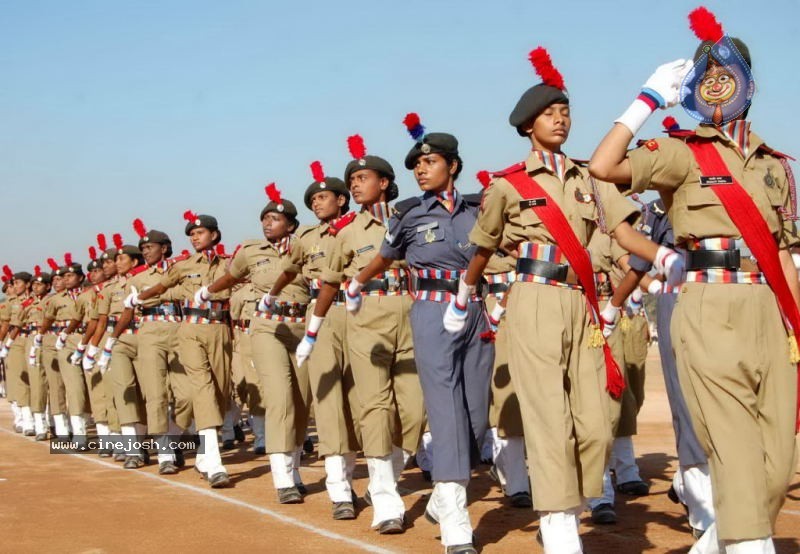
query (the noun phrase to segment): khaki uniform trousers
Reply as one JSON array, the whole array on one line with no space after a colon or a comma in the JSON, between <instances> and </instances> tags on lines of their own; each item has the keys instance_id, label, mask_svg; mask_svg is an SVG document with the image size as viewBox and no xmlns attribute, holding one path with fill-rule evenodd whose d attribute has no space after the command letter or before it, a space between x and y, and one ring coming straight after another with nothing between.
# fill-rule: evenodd
<instances>
[{"instance_id":1,"label":"khaki uniform trousers","mask_svg":"<svg viewBox=\"0 0 800 554\"><path fill-rule=\"evenodd\" d=\"M19 407L23 407L30 406L30 389L29 376L26 369L27 365L27 352L25 348L26 337L19 335L13 342L6 359L6 377L9 388L9 399L16 401Z\"/></svg>"},{"instance_id":2,"label":"khaki uniform trousers","mask_svg":"<svg viewBox=\"0 0 800 554\"><path fill-rule=\"evenodd\" d=\"M581 291L534 283L516 282L510 292L506 315L508 336L509 369L520 404L535 507L540 511L565 511L579 506L585 498L601 496L603 475L612 440L603 350L589 346L589 338L592 331L585 298Z\"/></svg>"},{"instance_id":3,"label":"khaki uniform trousers","mask_svg":"<svg viewBox=\"0 0 800 554\"><path fill-rule=\"evenodd\" d=\"M48 390L48 398L51 415L63 414L67 414L66 390L63 378L60 371L58 359L58 352L55 348L55 344L57 339L57 335L50 333L44 335L41 353L42 365L45 370Z\"/></svg>"},{"instance_id":4,"label":"khaki uniform trousers","mask_svg":"<svg viewBox=\"0 0 800 554\"><path fill-rule=\"evenodd\" d=\"M109 379L104 379L97 365L89 372L84 372L81 366L76 366L70 363L69 359L76 349L82 337L80 334L71 334L68 338L66 347L59 352L59 366L64 380L67 393L67 404L70 415L81 415L89 411L89 406L95 422L106 423L111 431L116 432L120 431L118 416L113 401ZM105 334L101 340L100 344L105 345ZM98 351L98 357L102 351Z\"/></svg>"},{"instance_id":5,"label":"khaki uniform trousers","mask_svg":"<svg viewBox=\"0 0 800 554\"><path fill-rule=\"evenodd\" d=\"M228 323L210 323L206 324L183 322L178 330L179 358L190 383L190 395L197 431L221 426L230 400L232 343L230 329Z\"/></svg>"},{"instance_id":6,"label":"khaki uniform trousers","mask_svg":"<svg viewBox=\"0 0 800 554\"><path fill-rule=\"evenodd\" d=\"M626 384L626 389L622 397L621 413L618 426L615 432L615 437L627 437L637 434L637 416L644 402L645 370L649 340L649 327L646 317L640 314L630 318L626 316L622 318L618 324L622 337L624 363L619 363L621 370L623 366Z\"/></svg>"},{"instance_id":7,"label":"khaki uniform trousers","mask_svg":"<svg viewBox=\"0 0 800 554\"><path fill-rule=\"evenodd\" d=\"M413 301L410 295L405 294L401 296L365 296L360 311L354 315L347 313L347 344L360 413L358 417L364 454L369 457L383 457L391 454L393 444L413 453L417 451L426 424L424 400L415 361L411 326L409 318Z\"/></svg>"},{"instance_id":8,"label":"khaki uniform trousers","mask_svg":"<svg viewBox=\"0 0 800 554\"><path fill-rule=\"evenodd\" d=\"M349 364L346 337L346 323L347 311L343 305L332 305L328 312L326 318L318 333L314 349L307 363L309 376L314 403L314 415L319 441L319 453L324 456L337 455L358 451L361 445L356 431L359 406L352 371ZM308 310L309 315L313 313L315 303L311 303Z\"/></svg>"},{"instance_id":9,"label":"khaki uniform trousers","mask_svg":"<svg viewBox=\"0 0 800 554\"><path fill-rule=\"evenodd\" d=\"M183 430L191 424L191 415L187 418L185 412L191 414L189 385L187 377L178 359L177 350L177 335L180 323L164 321L147 321L141 323L137 334L138 346L136 362L134 366L137 381L144 401L148 430L149 434L158 435L167 433L169 425L169 388L171 382L175 401L175 420Z\"/></svg>"},{"instance_id":10,"label":"khaki uniform trousers","mask_svg":"<svg viewBox=\"0 0 800 554\"><path fill-rule=\"evenodd\" d=\"M146 415L143 406L142 396L134 367L138 349L138 338L136 334L125 333L121 335L113 347L112 354L107 373L102 378L110 380L113 402L117 412L120 425L131 425L137 423L146 424Z\"/></svg>"},{"instance_id":11,"label":"khaki uniform trousers","mask_svg":"<svg viewBox=\"0 0 800 554\"><path fill-rule=\"evenodd\" d=\"M672 321L671 332L681 386L697 436L709 458L718 535L721 540L743 540L767 537L773 533L774 525L796 467L795 423L797 404L797 367L790 363L787 336L774 294L767 285L686 283L682 287Z\"/></svg>"},{"instance_id":12,"label":"khaki uniform trousers","mask_svg":"<svg viewBox=\"0 0 800 554\"><path fill-rule=\"evenodd\" d=\"M489 426L497 428L498 435L503 438L523 437L523 428L518 399L512 383L508 365L508 346L506 324L506 320L502 317L495 335L495 353L491 386L489 421ZM499 300L494 296L489 294L485 300L487 312L491 313Z\"/></svg>"},{"instance_id":13,"label":"khaki uniform trousers","mask_svg":"<svg viewBox=\"0 0 800 554\"><path fill-rule=\"evenodd\" d=\"M31 366L28 362L28 354L34 343L34 335L32 334L26 338L24 347L25 359L25 369L30 389L30 405L32 413L44 413L47 404L48 392L48 388L44 366L42 364L42 348L36 349L35 361L35 365Z\"/></svg>"},{"instance_id":14,"label":"khaki uniform trousers","mask_svg":"<svg viewBox=\"0 0 800 554\"><path fill-rule=\"evenodd\" d=\"M266 448L267 454L293 452L302 445L305 438L311 403L311 394L307 363L297 368L294 352L304 334L304 322L278 322L255 316L250 322L250 341L253 361L264 393Z\"/></svg>"},{"instance_id":15,"label":"khaki uniform trousers","mask_svg":"<svg viewBox=\"0 0 800 554\"><path fill-rule=\"evenodd\" d=\"M234 333L232 367L233 383L241 403L246 404L251 416L265 416L264 395L259 378L254 366L252 355L251 337L248 330L236 329Z\"/></svg>"}]
</instances>

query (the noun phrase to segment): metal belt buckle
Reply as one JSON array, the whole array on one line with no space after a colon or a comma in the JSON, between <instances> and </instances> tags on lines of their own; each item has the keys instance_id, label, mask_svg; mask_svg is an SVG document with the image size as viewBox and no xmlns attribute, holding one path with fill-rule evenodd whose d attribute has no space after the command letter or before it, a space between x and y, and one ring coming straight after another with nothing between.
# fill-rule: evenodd
<instances>
[{"instance_id":1,"label":"metal belt buckle","mask_svg":"<svg viewBox=\"0 0 800 554\"><path fill-rule=\"evenodd\" d=\"M387 291L396 292L400 287L400 283L396 276L390 275L385 279Z\"/></svg>"},{"instance_id":2,"label":"metal belt buckle","mask_svg":"<svg viewBox=\"0 0 800 554\"><path fill-rule=\"evenodd\" d=\"M726 264L726 269L733 271L738 271L741 267L741 255L739 249L735 250L727 250L725 256Z\"/></svg>"},{"instance_id":3,"label":"metal belt buckle","mask_svg":"<svg viewBox=\"0 0 800 554\"><path fill-rule=\"evenodd\" d=\"M287 315L290 317L294 317L297 315L298 311L297 307L294 303L290 305L286 305L287 310L286 311Z\"/></svg>"},{"instance_id":4,"label":"metal belt buckle","mask_svg":"<svg viewBox=\"0 0 800 554\"><path fill-rule=\"evenodd\" d=\"M219 320L221 320L223 315L221 310L212 309L208 309L208 319Z\"/></svg>"}]
</instances>

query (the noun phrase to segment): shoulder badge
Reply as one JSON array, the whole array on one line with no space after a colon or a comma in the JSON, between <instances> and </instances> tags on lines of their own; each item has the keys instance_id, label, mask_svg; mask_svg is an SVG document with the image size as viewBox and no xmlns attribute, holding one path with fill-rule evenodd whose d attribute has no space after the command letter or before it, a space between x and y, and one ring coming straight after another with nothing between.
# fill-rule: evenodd
<instances>
[{"instance_id":1,"label":"shoulder badge","mask_svg":"<svg viewBox=\"0 0 800 554\"><path fill-rule=\"evenodd\" d=\"M493 177L502 177L506 175L520 171L525 169L525 161L519 162L507 168L493 173Z\"/></svg>"},{"instance_id":2,"label":"shoulder badge","mask_svg":"<svg viewBox=\"0 0 800 554\"><path fill-rule=\"evenodd\" d=\"M462 194L463 198L466 203L471 206L480 206L482 197L482 193L472 193L468 194Z\"/></svg>"},{"instance_id":3,"label":"shoulder badge","mask_svg":"<svg viewBox=\"0 0 800 554\"><path fill-rule=\"evenodd\" d=\"M421 203L421 199L418 197L412 197L396 203L394 206L398 219L402 219L409 211L415 207L419 206Z\"/></svg>"}]
</instances>

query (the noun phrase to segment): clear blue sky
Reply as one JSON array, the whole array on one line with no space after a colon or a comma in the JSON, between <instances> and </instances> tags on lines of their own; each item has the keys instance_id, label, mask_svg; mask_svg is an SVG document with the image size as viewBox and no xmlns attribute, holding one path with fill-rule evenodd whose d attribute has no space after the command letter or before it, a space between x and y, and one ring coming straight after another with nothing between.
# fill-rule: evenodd
<instances>
[{"instance_id":1,"label":"clear blue sky","mask_svg":"<svg viewBox=\"0 0 800 554\"><path fill-rule=\"evenodd\" d=\"M699 3L682 0L661 2L419 1L390 2L166 1L0 1L0 262L21 270L70 250L83 263L96 234L122 232L129 243L135 240L130 221L140 216L148 226L169 232L178 250L186 247L181 214L187 209L218 216L229 251L242 239L260 236L258 214L266 201L263 186L272 181L300 206L303 223L314 219L302 204L302 193L311 180L308 164L319 158L328 173L340 176L347 161L346 136L361 133L370 152L386 157L395 165L402 197L417 194L416 184L401 163L412 142L400 122L408 111L418 111L429 130L451 132L459 138L465 165L460 190L478 190L474 175L478 169L499 169L524 158L528 148L506 121L521 92L538 81L526 57L537 44L548 48L571 93L574 127L565 152L574 157L587 157L617 115L625 109L657 64L692 55L698 42L688 28L686 16ZM728 32L749 42L758 89L751 115L755 130L777 149L800 155L795 134L800 83L796 68L800 22L800 4L795 0L770 2L768 10L753 1L706 1ZM645 135L660 131L661 112L642 130ZM692 122L680 108L671 111L685 126Z\"/></svg>"}]
</instances>

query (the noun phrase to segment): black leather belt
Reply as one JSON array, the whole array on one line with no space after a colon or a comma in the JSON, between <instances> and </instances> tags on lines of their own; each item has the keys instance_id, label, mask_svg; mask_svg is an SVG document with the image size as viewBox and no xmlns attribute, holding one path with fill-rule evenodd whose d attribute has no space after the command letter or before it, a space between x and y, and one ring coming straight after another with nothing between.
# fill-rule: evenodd
<instances>
[{"instance_id":1,"label":"black leather belt","mask_svg":"<svg viewBox=\"0 0 800 554\"><path fill-rule=\"evenodd\" d=\"M527 258L519 258L516 264L516 272L534 275L561 282L567 282L569 274L569 264L558 264L542 260Z\"/></svg>"},{"instance_id":2,"label":"black leather belt","mask_svg":"<svg viewBox=\"0 0 800 554\"><path fill-rule=\"evenodd\" d=\"M190 317L192 316L207 319L210 321L224 322L230 320L230 314L229 310L210 309L188 308L183 307L182 310L182 315L185 317Z\"/></svg>"},{"instance_id":3,"label":"black leather belt","mask_svg":"<svg viewBox=\"0 0 800 554\"><path fill-rule=\"evenodd\" d=\"M454 294L458 294L459 283L460 279L447 279L425 278L418 278L416 287L418 291L435 292L448 292ZM481 281L477 283L476 289L476 293L478 296L482 295L483 289L486 285Z\"/></svg>"},{"instance_id":4,"label":"black leather belt","mask_svg":"<svg viewBox=\"0 0 800 554\"><path fill-rule=\"evenodd\" d=\"M408 278L404 276L399 279L392 277L387 278L373 279L364 284L361 292L373 292L377 291L392 292L396 292L402 290L408 290Z\"/></svg>"},{"instance_id":5,"label":"black leather belt","mask_svg":"<svg viewBox=\"0 0 800 554\"><path fill-rule=\"evenodd\" d=\"M276 315L287 317L305 317L308 305L309 304L280 304L270 308L269 313Z\"/></svg>"},{"instance_id":6,"label":"black leather belt","mask_svg":"<svg viewBox=\"0 0 800 554\"><path fill-rule=\"evenodd\" d=\"M248 319L244 319L246 320L234 320L233 322L234 326L242 330L247 330L249 327L251 321Z\"/></svg>"},{"instance_id":7,"label":"black leather belt","mask_svg":"<svg viewBox=\"0 0 800 554\"><path fill-rule=\"evenodd\" d=\"M108 320L106 330L107 333L111 333L114 332L118 319L117 317L109 317ZM137 331L136 321L132 318L125 330L133 331Z\"/></svg>"},{"instance_id":8,"label":"black leather belt","mask_svg":"<svg viewBox=\"0 0 800 554\"><path fill-rule=\"evenodd\" d=\"M698 250L686 252L686 267L687 271L694 271L707 269L718 268L735 271L741 269L741 256L740 252L737 248L736 250Z\"/></svg>"},{"instance_id":9,"label":"black leather belt","mask_svg":"<svg viewBox=\"0 0 800 554\"><path fill-rule=\"evenodd\" d=\"M336 302L345 302L345 290L337 290L336 294L333 301ZM311 296L312 300L316 300L319 296L319 294L321 289L311 289Z\"/></svg>"},{"instance_id":10,"label":"black leather belt","mask_svg":"<svg viewBox=\"0 0 800 554\"><path fill-rule=\"evenodd\" d=\"M487 293L493 295L503 294L507 292L511 284L512 283L505 283L502 282L498 283L491 283L487 285Z\"/></svg>"},{"instance_id":11,"label":"black leather belt","mask_svg":"<svg viewBox=\"0 0 800 554\"><path fill-rule=\"evenodd\" d=\"M180 306L175 303L164 303L156 306L144 308L141 309L141 316L180 316Z\"/></svg>"}]
</instances>

